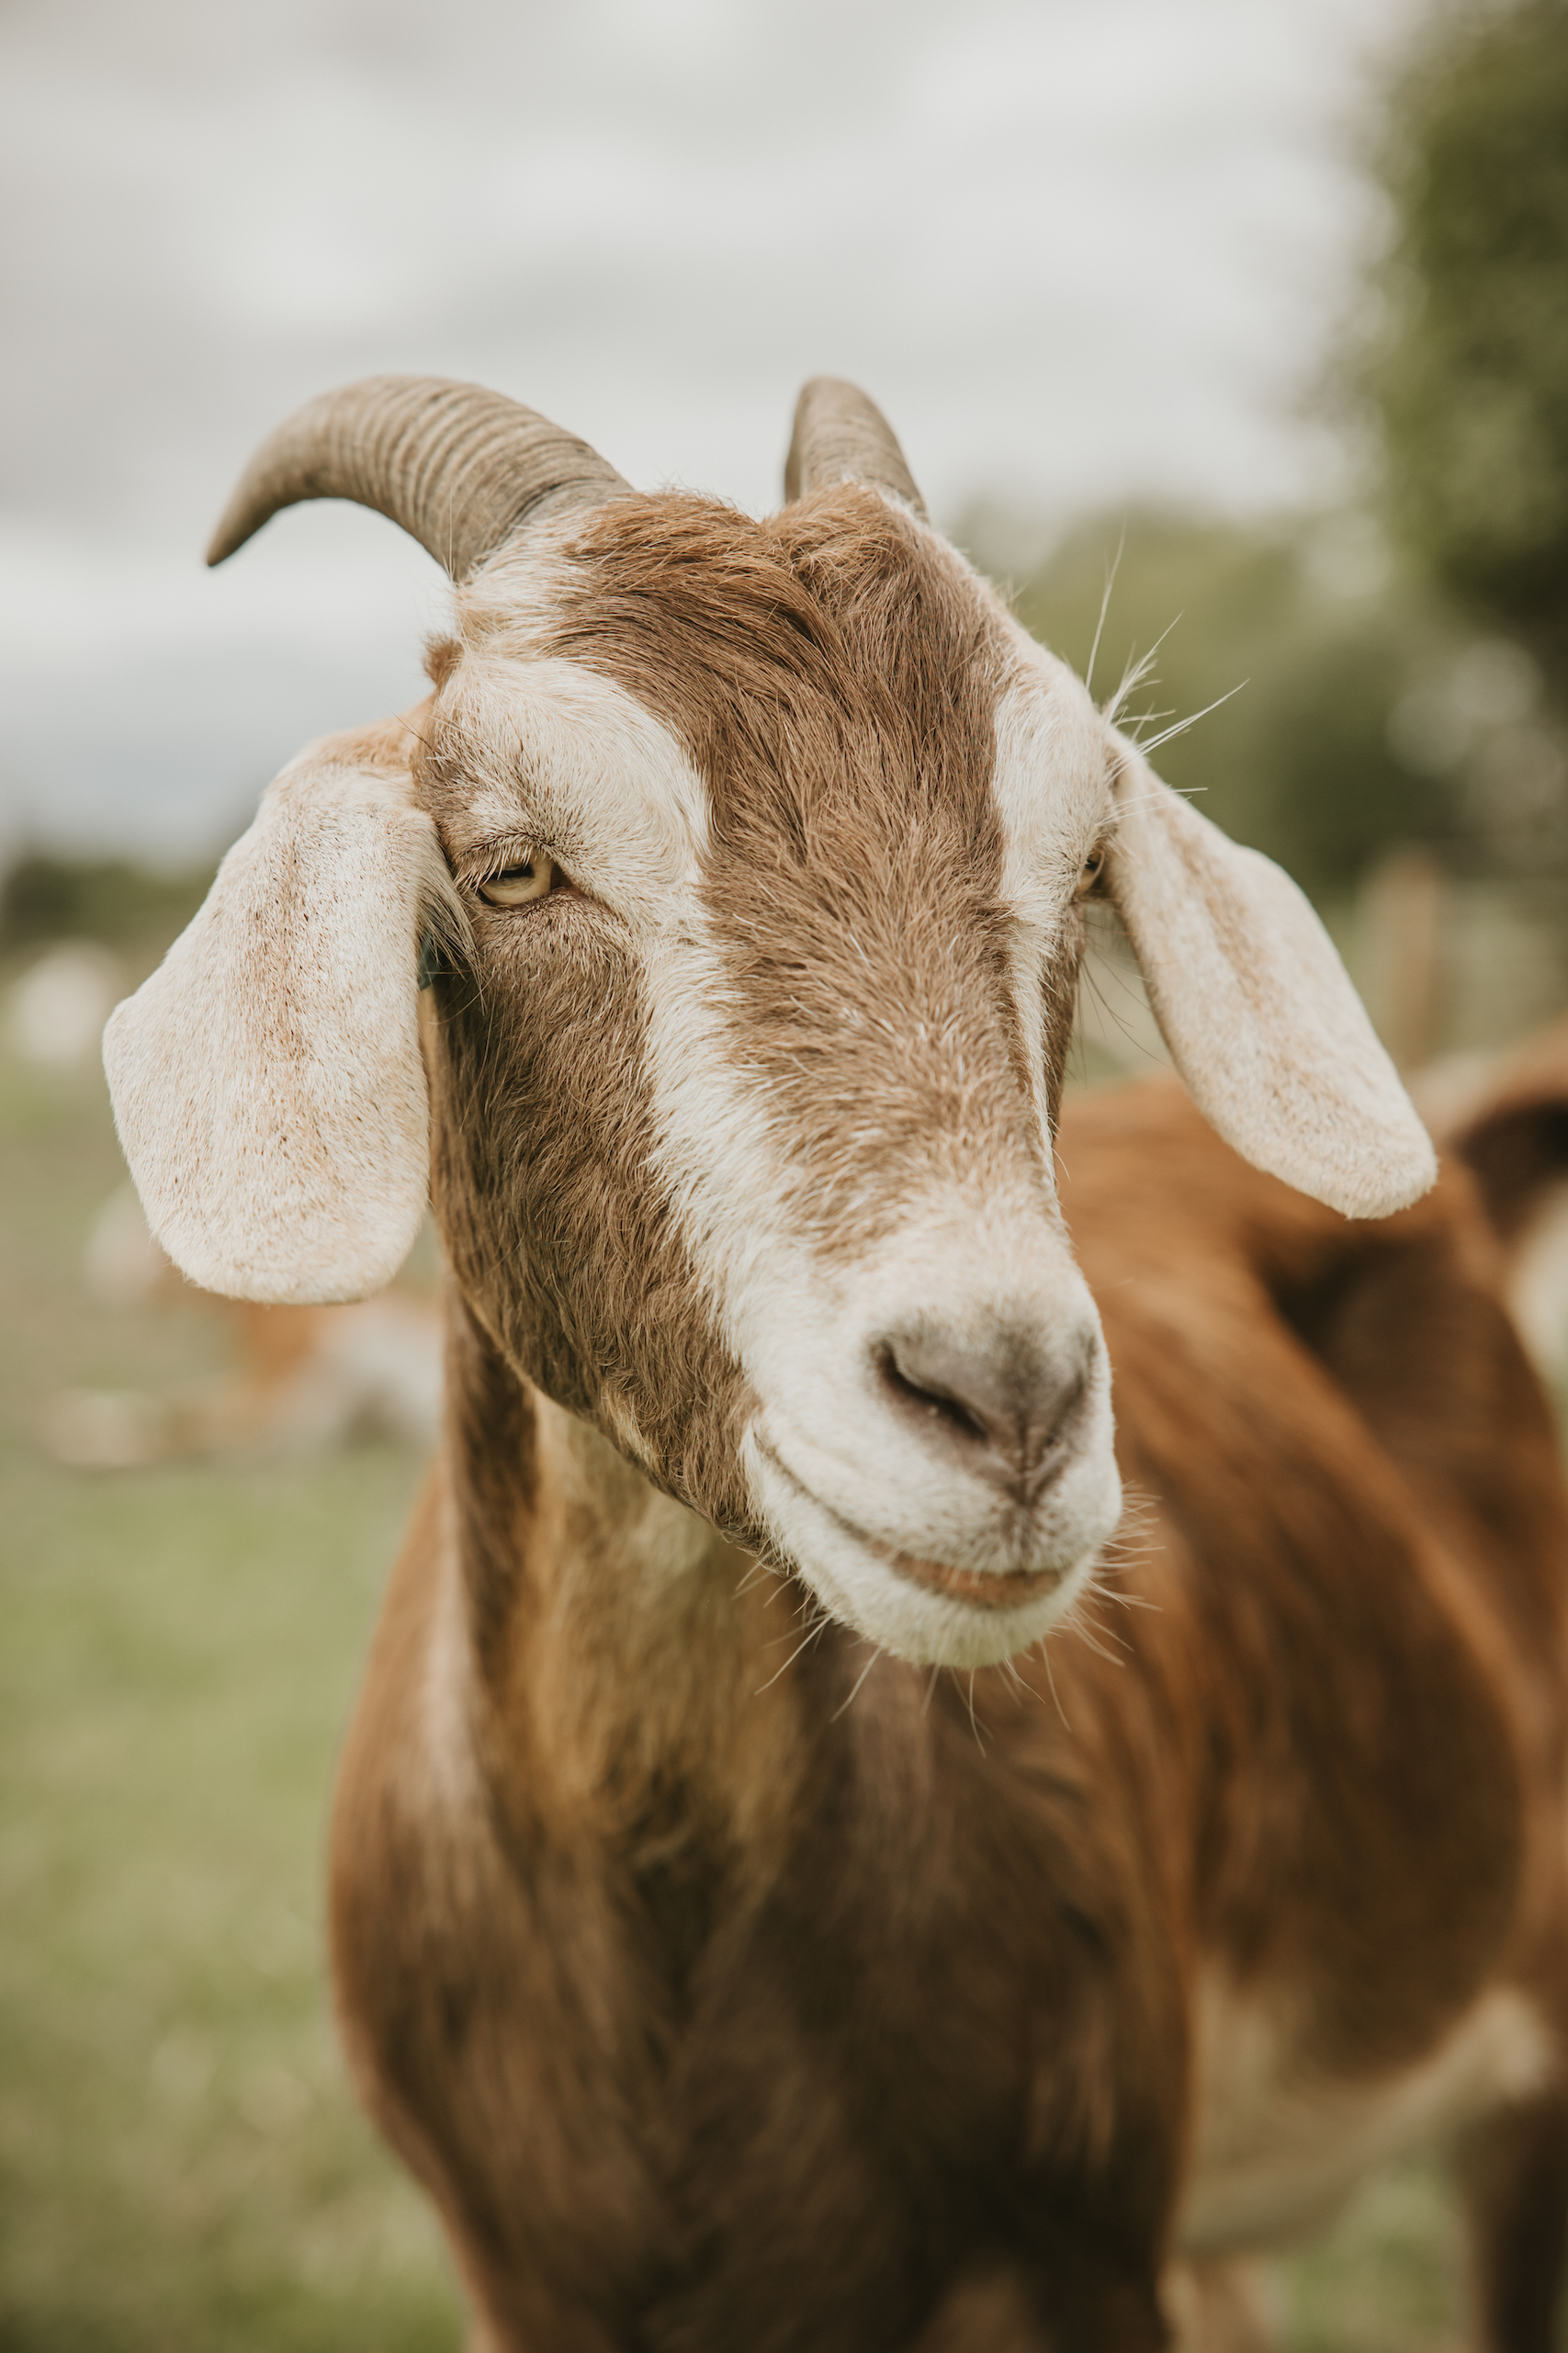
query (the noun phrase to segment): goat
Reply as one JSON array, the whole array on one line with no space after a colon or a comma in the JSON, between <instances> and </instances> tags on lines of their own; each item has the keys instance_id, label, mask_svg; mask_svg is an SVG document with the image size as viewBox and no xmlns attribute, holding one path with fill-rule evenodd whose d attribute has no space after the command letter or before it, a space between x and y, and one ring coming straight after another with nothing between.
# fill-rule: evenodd
<instances>
[{"instance_id":1,"label":"goat","mask_svg":"<svg viewBox=\"0 0 1568 2353\"><path fill-rule=\"evenodd\" d=\"M271 1306L209 1299L229 1325L233 1363L223 1372L163 1393L70 1388L51 1396L41 1415L45 1441L56 1460L78 1469L110 1470L209 1454L310 1454L372 1431L424 1447L438 1434L441 1416L441 1320L437 1300L405 1283L378 1297L348 1305ZM82 1261L85 1288L100 1305L114 1307L162 1306L190 1291L149 1230L133 1187L125 1182L102 1205L92 1225Z\"/></svg>"},{"instance_id":2,"label":"goat","mask_svg":"<svg viewBox=\"0 0 1568 2353\"><path fill-rule=\"evenodd\" d=\"M1501 1057L1458 1056L1421 1075L1417 1092L1431 1129L1450 1152L1471 1167L1503 1252L1506 1296L1526 1348L1545 1380L1560 1382L1568 1367L1568 1021L1559 1019Z\"/></svg>"},{"instance_id":3,"label":"goat","mask_svg":"<svg viewBox=\"0 0 1568 2353\"><path fill-rule=\"evenodd\" d=\"M324 396L263 445L218 532L215 561L297 499L351 496L412 530L457 583L454 632L430 648L431 696L404 718L318 742L282 774L166 964L112 1018L105 1047L121 1137L155 1233L197 1282L270 1302L359 1296L393 1274L431 1194L448 1263L447 1437L394 1574L340 1773L330 1875L333 1965L344 2045L367 2104L440 2209L485 2347L685 2353L1122 2353L1245 2338L1235 2263L1325 2214L1372 2163L1427 2137L1470 2148L1484 2343L1517 2353L1547 2347L1568 2212L1564 1822L1564 1498L1547 1408L1503 1309L1488 1227L1462 1168L1444 1174L1316 919L1287 877L1197 815L932 529L891 429L854 388L818 378L801 395L782 511L761 523L685 492L638 496L585 444L477 387L393 377ZM1183 1080L1061 1104L1086 899L1115 903Z\"/></svg>"}]
</instances>

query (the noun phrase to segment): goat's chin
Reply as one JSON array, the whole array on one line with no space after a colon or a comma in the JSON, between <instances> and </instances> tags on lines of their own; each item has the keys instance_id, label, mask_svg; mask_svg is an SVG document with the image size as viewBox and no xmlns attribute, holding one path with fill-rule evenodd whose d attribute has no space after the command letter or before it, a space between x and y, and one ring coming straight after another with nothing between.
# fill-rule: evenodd
<instances>
[{"instance_id":1,"label":"goat's chin","mask_svg":"<svg viewBox=\"0 0 1568 2353\"><path fill-rule=\"evenodd\" d=\"M1038 1565L987 1570L951 1566L897 1549L856 1530L809 1491L766 1448L750 1450L752 1476L774 1547L799 1574L831 1615L887 1652L912 1663L970 1669L998 1664L1032 1646L1069 1612L1121 1513L1120 1485L1112 1464L1109 1468L1106 1493L1064 1546L1059 1536L1051 1559Z\"/></svg>"}]
</instances>

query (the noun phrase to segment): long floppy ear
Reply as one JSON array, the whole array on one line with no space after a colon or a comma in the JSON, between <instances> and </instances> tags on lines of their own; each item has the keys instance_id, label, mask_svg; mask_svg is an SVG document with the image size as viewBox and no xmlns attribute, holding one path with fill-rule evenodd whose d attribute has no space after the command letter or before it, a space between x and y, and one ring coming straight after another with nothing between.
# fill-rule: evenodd
<instances>
[{"instance_id":1,"label":"long floppy ear","mask_svg":"<svg viewBox=\"0 0 1568 2353\"><path fill-rule=\"evenodd\" d=\"M1438 1169L1431 1143L1314 911L1290 877L1269 858L1234 843L1162 782L1131 745L1122 742L1115 830L1107 854L1107 884L1136 955L1160 1030L1192 1097L1220 1135L1250 1162L1349 1216L1382 1216L1406 1205L1430 1188Z\"/></svg>"},{"instance_id":2,"label":"long floppy ear","mask_svg":"<svg viewBox=\"0 0 1568 2353\"><path fill-rule=\"evenodd\" d=\"M311 1303L364 1297L391 1279L412 1244L428 1195L428 1105L416 1014L422 938L464 923L430 819L412 803L408 726L400 721L314 743L268 787L254 823L225 858L205 904L146 984L116 1010L105 1033L105 1059L120 1138L153 1233L187 1276L211 1291L267 1303Z\"/></svg>"}]
</instances>

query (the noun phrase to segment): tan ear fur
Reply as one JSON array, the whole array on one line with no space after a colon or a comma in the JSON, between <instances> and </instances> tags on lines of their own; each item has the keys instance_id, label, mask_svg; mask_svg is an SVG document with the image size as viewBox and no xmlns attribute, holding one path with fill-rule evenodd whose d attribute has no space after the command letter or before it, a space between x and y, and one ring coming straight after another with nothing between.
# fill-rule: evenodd
<instances>
[{"instance_id":1,"label":"tan ear fur","mask_svg":"<svg viewBox=\"0 0 1568 2353\"><path fill-rule=\"evenodd\" d=\"M105 1059L120 1138L153 1233L193 1282L232 1296L277 1304L361 1298L386 1284L407 1255L423 1214L428 1186L428 1103L416 1021L420 936L430 922L463 924L432 821L412 803L408 725L400 721L314 743L268 787L254 823L225 858L205 904L146 984L116 1010L105 1033Z\"/></svg>"},{"instance_id":2,"label":"tan ear fur","mask_svg":"<svg viewBox=\"0 0 1568 2353\"><path fill-rule=\"evenodd\" d=\"M1250 1162L1349 1216L1383 1216L1420 1197L1435 1181L1438 1164L1431 1143L1318 918L1296 885L1273 861L1233 843L1162 782L1131 745L1123 744L1115 827L1107 859L1107 888L1122 918L1163 1035L1188 1089L1216 1131Z\"/></svg>"}]
</instances>

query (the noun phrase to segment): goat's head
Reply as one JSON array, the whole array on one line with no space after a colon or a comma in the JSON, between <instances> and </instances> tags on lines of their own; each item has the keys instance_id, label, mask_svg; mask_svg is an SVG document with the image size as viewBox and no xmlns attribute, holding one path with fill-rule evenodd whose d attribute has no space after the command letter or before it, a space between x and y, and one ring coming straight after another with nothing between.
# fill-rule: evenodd
<instances>
[{"instance_id":1,"label":"goat's head","mask_svg":"<svg viewBox=\"0 0 1568 2353\"><path fill-rule=\"evenodd\" d=\"M111 1024L106 1047L122 1137L159 1239L198 1283L258 1299L344 1298L384 1283L409 1247L431 1182L454 1273L473 1314L511 1363L741 1544L798 1569L831 1611L903 1656L974 1665L1032 1641L1062 1610L1119 1516L1105 1347L1056 1204L1052 1140L1089 893L1119 905L1175 1058L1209 1117L1249 1158L1352 1215L1386 1213L1430 1182L1432 1152L1312 911L1277 867L1234 846L1174 795L929 526L896 441L863 395L821 379L802 395L784 511L762 524L685 494L637 497L584 446L493 395L421 379L380 379L314 404L261 451L219 534L215 560L293 499L350 495L395 516L448 565L457 584L454 632L432 650L433 696L405 721L315 745L277 781L189 932Z\"/></svg>"}]
</instances>

